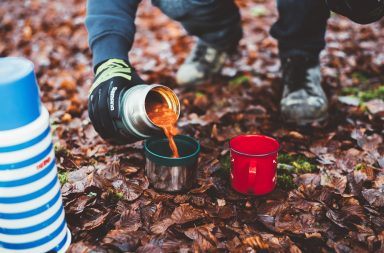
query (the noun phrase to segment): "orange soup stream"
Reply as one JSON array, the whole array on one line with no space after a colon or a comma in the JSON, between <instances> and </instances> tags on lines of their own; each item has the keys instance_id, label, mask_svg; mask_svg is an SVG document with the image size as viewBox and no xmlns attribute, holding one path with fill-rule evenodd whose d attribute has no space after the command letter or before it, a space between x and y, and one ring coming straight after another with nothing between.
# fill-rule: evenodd
<instances>
[{"instance_id":1,"label":"orange soup stream","mask_svg":"<svg viewBox=\"0 0 384 253\"><path fill-rule=\"evenodd\" d=\"M162 128L169 142L169 145L171 149L173 154L172 158L178 158L179 154L177 146L174 140L174 136L178 135L178 130L176 124L178 119L178 115L170 108L169 108L167 104L161 103L157 103L149 108L148 115L152 122L156 125Z\"/></svg>"}]
</instances>

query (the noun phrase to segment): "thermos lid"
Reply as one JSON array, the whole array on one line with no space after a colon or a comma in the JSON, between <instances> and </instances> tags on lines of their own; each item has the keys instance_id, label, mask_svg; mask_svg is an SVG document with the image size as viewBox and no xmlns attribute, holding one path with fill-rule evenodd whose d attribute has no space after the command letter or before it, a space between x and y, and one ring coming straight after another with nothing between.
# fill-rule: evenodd
<instances>
[{"instance_id":1,"label":"thermos lid","mask_svg":"<svg viewBox=\"0 0 384 253\"><path fill-rule=\"evenodd\" d=\"M0 58L0 131L10 130L24 126L32 122L40 116L40 103L39 92L35 74L34 71L34 67L32 62L24 58L16 57L6 57L4 58Z\"/></svg>"}]
</instances>

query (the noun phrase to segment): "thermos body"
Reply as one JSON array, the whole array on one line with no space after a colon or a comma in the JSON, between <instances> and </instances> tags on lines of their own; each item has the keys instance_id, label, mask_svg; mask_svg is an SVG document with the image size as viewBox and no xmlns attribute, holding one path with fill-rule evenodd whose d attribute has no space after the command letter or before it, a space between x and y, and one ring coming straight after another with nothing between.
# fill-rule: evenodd
<instances>
[{"instance_id":1,"label":"thermos body","mask_svg":"<svg viewBox=\"0 0 384 253\"><path fill-rule=\"evenodd\" d=\"M163 130L152 122L148 115L148 111L154 103L166 103L179 117L180 113L180 103L175 93L169 88L165 86L157 84L147 85L143 84L134 86L127 90L120 99L121 107L122 109L120 117L114 122L120 133L126 137L124 142L132 142L146 139L150 137L163 134Z\"/></svg>"}]
</instances>

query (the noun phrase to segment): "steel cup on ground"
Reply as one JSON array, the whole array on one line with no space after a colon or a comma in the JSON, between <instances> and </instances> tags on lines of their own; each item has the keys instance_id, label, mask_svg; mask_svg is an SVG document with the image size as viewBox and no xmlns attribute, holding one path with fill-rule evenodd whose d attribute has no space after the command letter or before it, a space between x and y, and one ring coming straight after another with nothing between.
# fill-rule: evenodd
<instances>
[{"instance_id":1,"label":"steel cup on ground","mask_svg":"<svg viewBox=\"0 0 384 253\"><path fill-rule=\"evenodd\" d=\"M161 137L149 139L145 141L144 146L146 161L145 170L150 183L157 190L168 192L179 192L188 190L195 184L197 171L198 159L200 151L200 145L198 141L191 137L182 135L179 135L174 137L177 146L179 150L180 158L172 158L172 152L169 146L168 139Z\"/></svg>"}]
</instances>

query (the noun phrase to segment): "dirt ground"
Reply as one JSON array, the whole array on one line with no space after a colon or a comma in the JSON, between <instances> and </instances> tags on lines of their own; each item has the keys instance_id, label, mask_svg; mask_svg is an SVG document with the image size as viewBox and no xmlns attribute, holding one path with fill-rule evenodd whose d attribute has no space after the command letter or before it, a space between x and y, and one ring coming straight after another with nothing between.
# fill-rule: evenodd
<instances>
[{"instance_id":1,"label":"dirt ground","mask_svg":"<svg viewBox=\"0 0 384 253\"><path fill-rule=\"evenodd\" d=\"M38 0L2 0L0 4L0 56L24 56L34 61L44 104L50 112L60 179L67 220L74 239L69 252L282 252L384 252L384 148L383 144L384 94L384 22L366 26L360 26L336 15L331 17L327 37L328 45L321 58L324 83L331 105L329 122L324 126L298 128L284 124L279 115L279 102L281 91L276 41L269 36L268 30L276 18L275 3L271 0L237 1L241 7L245 34L238 52L223 70L222 76L194 89L179 88L175 83L175 72L188 54L194 40L183 29L145 1L139 7L135 43L130 55L131 63L148 83L160 83L175 89L183 106L179 124L182 133L193 136L201 142L202 148L199 165L198 181L195 187L187 193L174 195L157 192L151 188L144 174L144 161L141 142L123 146L113 146L106 143L97 135L89 121L87 111L88 90L93 80L91 57L84 25L85 0L50 1ZM278 187L273 193L262 197L249 197L238 194L230 188L228 139L242 133L260 133L275 137L281 142Z\"/></svg>"}]
</instances>

